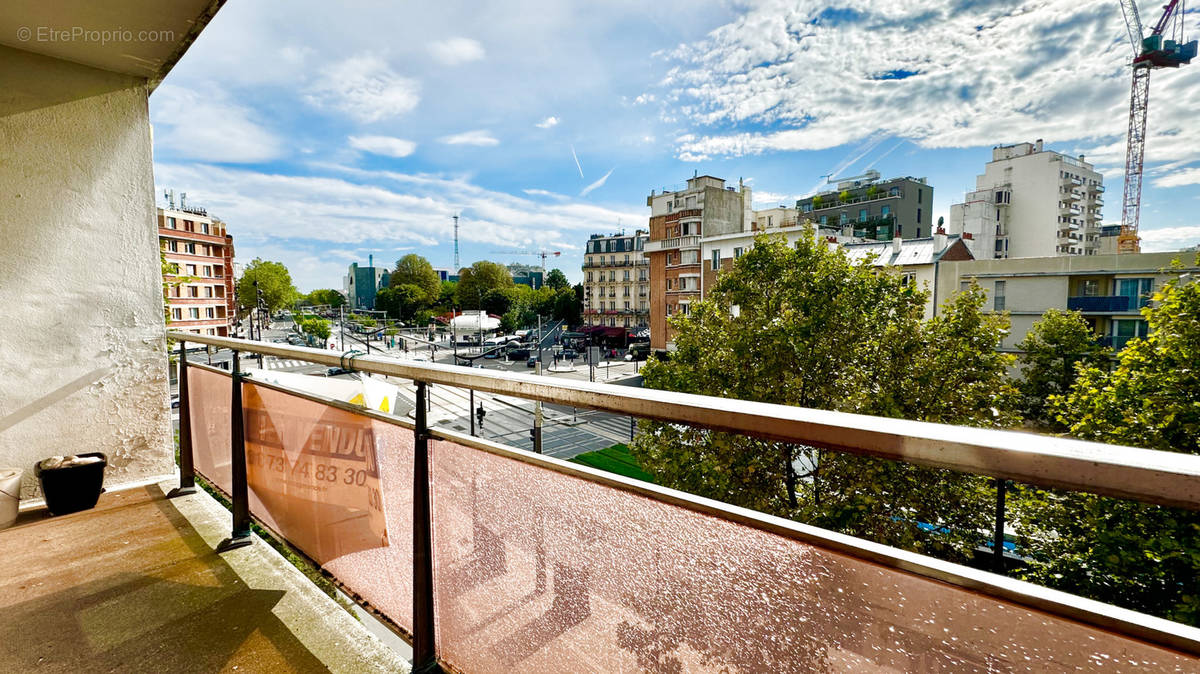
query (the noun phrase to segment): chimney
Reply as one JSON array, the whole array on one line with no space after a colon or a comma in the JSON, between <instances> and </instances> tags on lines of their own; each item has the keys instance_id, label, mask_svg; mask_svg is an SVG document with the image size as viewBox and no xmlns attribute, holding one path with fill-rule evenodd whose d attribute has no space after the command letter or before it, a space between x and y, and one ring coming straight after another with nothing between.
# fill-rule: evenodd
<instances>
[{"instance_id":1,"label":"chimney","mask_svg":"<svg viewBox=\"0 0 1200 674\"><path fill-rule=\"evenodd\" d=\"M1081 163L1085 163L1085 155L1081 154L1079 155L1078 156L1078 161Z\"/></svg>"},{"instance_id":2,"label":"chimney","mask_svg":"<svg viewBox=\"0 0 1200 674\"><path fill-rule=\"evenodd\" d=\"M934 253L941 253L946 247L948 238L944 228L939 227L935 233L933 238L934 246Z\"/></svg>"},{"instance_id":3,"label":"chimney","mask_svg":"<svg viewBox=\"0 0 1200 674\"><path fill-rule=\"evenodd\" d=\"M969 232L962 232L961 237L965 240L973 240L973 234Z\"/></svg>"},{"instance_id":4,"label":"chimney","mask_svg":"<svg viewBox=\"0 0 1200 674\"><path fill-rule=\"evenodd\" d=\"M892 253L895 255L900 253L902 248L902 243L903 239L900 237L895 237L892 241Z\"/></svg>"},{"instance_id":5,"label":"chimney","mask_svg":"<svg viewBox=\"0 0 1200 674\"><path fill-rule=\"evenodd\" d=\"M369 262L368 267L374 268L373 267L373 254L369 254Z\"/></svg>"},{"instance_id":6,"label":"chimney","mask_svg":"<svg viewBox=\"0 0 1200 674\"><path fill-rule=\"evenodd\" d=\"M1043 152L1043 139L1037 139L1035 142L1035 152Z\"/></svg>"}]
</instances>

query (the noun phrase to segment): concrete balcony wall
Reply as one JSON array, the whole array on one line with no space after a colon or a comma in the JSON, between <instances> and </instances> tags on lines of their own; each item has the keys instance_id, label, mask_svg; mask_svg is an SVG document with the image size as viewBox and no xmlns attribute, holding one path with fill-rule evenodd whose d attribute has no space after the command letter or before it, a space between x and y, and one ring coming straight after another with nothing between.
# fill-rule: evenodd
<instances>
[{"instance_id":1,"label":"concrete balcony wall","mask_svg":"<svg viewBox=\"0 0 1200 674\"><path fill-rule=\"evenodd\" d=\"M104 451L109 457L107 484L130 482L171 471L172 456L158 242L153 195L152 150L145 79L100 70L33 53L0 46L0 148L0 251L0 324L5 328L0 343L0 466L25 468L22 497L38 495L31 466L44 457L88 451Z\"/></svg>"}]
</instances>

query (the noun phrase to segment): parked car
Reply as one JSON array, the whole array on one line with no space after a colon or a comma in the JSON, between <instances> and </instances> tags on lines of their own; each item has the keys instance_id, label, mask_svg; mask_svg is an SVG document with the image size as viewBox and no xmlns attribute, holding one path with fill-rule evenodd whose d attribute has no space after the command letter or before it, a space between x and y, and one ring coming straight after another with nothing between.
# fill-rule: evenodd
<instances>
[{"instance_id":1,"label":"parked car","mask_svg":"<svg viewBox=\"0 0 1200 674\"><path fill-rule=\"evenodd\" d=\"M530 356L526 362L527 368L532 368L536 367L537 362L537 358Z\"/></svg>"},{"instance_id":2,"label":"parked car","mask_svg":"<svg viewBox=\"0 0 1200 674\"><path fill-rule=\"evenodd\" d=\"M633 359L640 360L646 359L650 353L650 344L647 342L638 342L630 345L628 349L628 355L632 356Z\"/></svg>"},{"instance_id":3,"label":"parked car","mask_svg":"<svg viewBox=\"0 0 1200 674\"><path fill-rule=\"evenodd\" d=\"M177 394L173 394L171 397L171 403L170 405L172 409L178 409L180 406L180 396Z\"/></svg>"},{"instance_id":4,"label":"parked car","mask_svg":"<svg viewBox=\"0 0 1200 674\"><path fill-rule=\"evenodd\" d=\"M354 371L346 368L338 367L331 367L326 371L326 376L329 377L353 373Z\"/></svg>"},{"instance_id":5,"label":"parked car","mask_svg":"<svg viewBox=\"0 0 1200 674\"><path fill-rule=\"evenodd\" d=\"M526 348L517 348L508 350L507 357L509 361L521 361L529 358L531 354L530 349Z\"/></svg>"}]
</instances>

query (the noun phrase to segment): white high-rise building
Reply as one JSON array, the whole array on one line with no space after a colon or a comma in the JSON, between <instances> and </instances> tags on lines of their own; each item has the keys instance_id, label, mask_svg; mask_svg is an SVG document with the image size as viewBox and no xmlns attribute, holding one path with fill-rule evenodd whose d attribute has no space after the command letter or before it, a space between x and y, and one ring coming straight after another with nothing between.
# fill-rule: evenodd
<instances>
[{"instance_id":1,"label":"white high-rise building","mask_svg":"<svg viewBox=\"0 0 1200 674\"><path fill-rule=\"evenodd\" d=\"M964 203L951 205L949 233L962 235L976 259L1039 257L1096 254L1098 250L1104 189L1102 176L1081 156L1073 158L1051 150L1043 150L1042 140L993 148L993 160L986 165L984 174L977 176L976 191L967 194Z\"/></svg>"}]
</instances>

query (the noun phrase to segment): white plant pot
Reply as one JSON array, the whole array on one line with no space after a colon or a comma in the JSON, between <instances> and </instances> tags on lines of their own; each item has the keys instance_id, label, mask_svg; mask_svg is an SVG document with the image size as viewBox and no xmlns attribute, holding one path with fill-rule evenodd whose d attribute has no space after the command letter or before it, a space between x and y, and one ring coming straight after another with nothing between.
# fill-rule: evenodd
<instances>
[{"instance_id":1,"label":"white plant pot","mask_svg":"<svg viewBox=\"0 0 1200 674\"><path fill-rule=\"evenodd\" d=\"M14 523L18 515L19 499L22 471L18 469L0 469L0 529L8 528Z\"/></svg>"}]
</instances>

